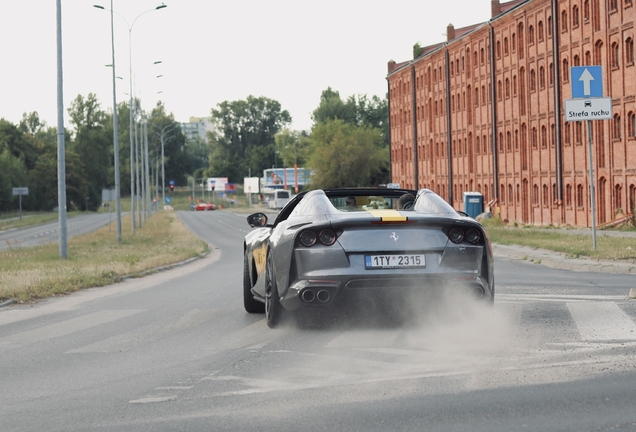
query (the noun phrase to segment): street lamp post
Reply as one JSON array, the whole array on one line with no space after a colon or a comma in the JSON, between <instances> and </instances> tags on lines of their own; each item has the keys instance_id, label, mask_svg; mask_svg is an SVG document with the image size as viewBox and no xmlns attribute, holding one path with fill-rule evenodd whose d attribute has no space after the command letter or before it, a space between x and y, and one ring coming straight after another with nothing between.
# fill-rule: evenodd
<instances>
[{"instance_id":1,"label":"street lamp post","mask_svg":"<svg viewBox=\"0 0 636 432\"><path fill-rule=\"evenodd\" d=\"M135 23L141 16L149 12L162 9L168 6L163 4L151 9L143 12L136 17L130 25L129 25L127 20L121 15L113 11L112 0L111 1L111 17L113 13L115 13L122 18L128 27L129 38L129 58L130 102L130 114L129 119L130 123L129 127L130 141L130 157L131 179L131 215L132 233L135 234L135 199L136 191L139 187L139 185L135 185L135 178L133 161L135 157L134 151L133 132L133 91L132 58L132 31ZM103 6L97 5L93 6L100 9L105 9ZM113 71L114 69L114 60L113 62Z\"/></svg>"}]
</instances>

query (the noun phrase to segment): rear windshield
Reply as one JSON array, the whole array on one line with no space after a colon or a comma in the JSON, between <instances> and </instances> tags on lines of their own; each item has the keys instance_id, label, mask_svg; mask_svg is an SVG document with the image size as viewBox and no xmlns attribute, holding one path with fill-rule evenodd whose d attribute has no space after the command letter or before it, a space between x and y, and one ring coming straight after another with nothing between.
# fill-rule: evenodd
<instances>
[{"instance_id":1,"label":"rear windshield","mask_svg":"<svg viewBox=\"0 0 636 432\"><path fill-rule=\"evenodd\" d=\"M276 194L277 194L277 198L280 198L285 199L290 197L290 192L288 191L284 191L284 190L282 191L277 191Z\"/></svg>"}]
</instances>

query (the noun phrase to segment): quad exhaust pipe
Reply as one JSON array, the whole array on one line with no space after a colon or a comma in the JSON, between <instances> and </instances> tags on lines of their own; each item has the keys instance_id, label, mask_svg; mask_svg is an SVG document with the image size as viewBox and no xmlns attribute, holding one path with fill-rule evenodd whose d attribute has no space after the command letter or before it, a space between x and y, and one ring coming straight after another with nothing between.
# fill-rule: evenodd
<instances>
[{"instance_id":1,"label":"quad exhaust pipe","mask_svg":"<svg viewBox=\"0 0 636 432\"><path fill-rule=\"evenodd\" d=\"M325 290L320 290L316 293L310 289L305 289L301 294L302 300L307 303L310 303L317 299L319 302L324 303L328 302L330 299L330 295L329 291Z\"/></svg>"}]
</instances>

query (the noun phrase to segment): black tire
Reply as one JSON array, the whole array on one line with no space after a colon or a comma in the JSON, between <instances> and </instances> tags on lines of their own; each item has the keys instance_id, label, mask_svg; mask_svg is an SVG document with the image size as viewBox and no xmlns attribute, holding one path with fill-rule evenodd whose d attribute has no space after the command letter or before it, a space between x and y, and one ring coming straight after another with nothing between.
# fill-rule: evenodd
<instances>
[{"instance_id":1,"label":"black tire","mask_svg":"<svg viewBox=\"0 0 636 432\"><path fill-rule=\"evenodd\" d=\"M253 295L251 292L251 283L249 271L248 258L246 253L244 259L243 289L244 305L245 310L249 313L263 313L265 310L265 305L261 302L255 300Z\"/></svg>"},{"instance_id":2,"label":"black tire","mask_svg":"<svg viewBox=\"0 0 636 432\"><path fill-rule=\"evenodd\" d=\"M265 312L267 324L270 328L275 328L281 323L282 319L283 311L278 292L275 276L273 270L273 262L270 254L268 253L266 275L266 287L265 292L266 296L265 307Z\"/></svg>"}]
</instances>

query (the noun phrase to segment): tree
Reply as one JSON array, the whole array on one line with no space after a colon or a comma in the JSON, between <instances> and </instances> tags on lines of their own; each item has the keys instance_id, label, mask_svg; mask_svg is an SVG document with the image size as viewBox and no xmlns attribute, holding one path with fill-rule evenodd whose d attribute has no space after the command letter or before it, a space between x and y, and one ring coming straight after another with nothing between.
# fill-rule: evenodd
<instances>
[{"instance_id":1,"label":"tree","mask_svg":"<svg viewBox=\"0 0 636 432\"><path fill-rule=\"evenodd\" d=\"M209 134L211 144L210 161L210 168L207 172L207 176L226 176L232 181L240 181L247 176L249 171L253 173L259 172L274 165L275 159L275 135L285 126L291 122L291 117L287 110L282 110L279 102L265 97L248 96L247 100L225 101L217 105L217 109L211 109L211 116L216 126L218 132Z\"/></svg>"},{"instance_id":2,"label":"tree","mask_svg":"<svg viewBox=\"0 0 636 432\"><path fill-rule=\"evenodd\" d=\"M382 145L382 136L379 129L367 127L358 127L339 119L323 122L315 125L311 137L313 151L308 164L314 169L315 173L312 179L312 186L319 188L373 186L375 181L388 167L388 149Z\"/></svg>"},{"instance_id":3,"label":"tree","mask_svg":"<svg viewBox=\"0 0 636 432\"><path fill-rule=\"evenodd\" d=\"M68 110L70 121L76 131L68 147L69 151L79 157L79 164L67 166L66 172L72 176L78 176L84 179L83 183L74 187L67 185L67 199L78 209L84 208L87 201L89 209L96 210L101 204L101 191L109 185L109 175L110 169L113 164L112 153L112 129L107 129L108 119L106 113L102 110L95 94L91 93L85 98L79 95L72 101ZM73 172L74 168L80 172Z\"/></svg>"}]
</instances>

